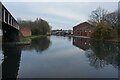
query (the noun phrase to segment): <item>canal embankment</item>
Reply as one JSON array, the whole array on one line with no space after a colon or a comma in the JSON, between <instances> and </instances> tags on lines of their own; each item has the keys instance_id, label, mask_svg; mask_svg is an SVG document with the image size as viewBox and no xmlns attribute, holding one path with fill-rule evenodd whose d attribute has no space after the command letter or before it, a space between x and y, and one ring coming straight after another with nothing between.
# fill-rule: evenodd
<instances>
[{"instance_id":1,"label":"canal embankment","mask_svg":"<svg viewBox=\"0 0 120 80\"><path fill-rule=\"evenodd\" d=\"M47 35L31 35L33 36L21 37L20 38L18 42L6 42L2 44L13 45L30 45L32 41L32 39L38 38L41 37L45 37Z\"/></svg>"},{"instance_id":2,"label":"canal embankment","mask_svg":"<svg viewBox=\"0 0 120 80\"><path fill-rule=\"evenodd\" d=\"M97 39L86 36L81 36L69 35L64 35L70 37L82 38L86 38L94 40L100 41L102 40L101 39ZM112 39L110 39L106 40L108 39L104 40L101 41L115 43L120 43L120 37Z\"/></svg>"}]
</instances>

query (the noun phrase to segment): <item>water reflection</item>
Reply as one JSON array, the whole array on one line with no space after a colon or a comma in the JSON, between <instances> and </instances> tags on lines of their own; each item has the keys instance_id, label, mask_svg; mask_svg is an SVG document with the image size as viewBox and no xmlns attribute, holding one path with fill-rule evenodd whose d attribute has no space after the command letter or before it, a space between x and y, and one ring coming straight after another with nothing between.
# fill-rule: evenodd
<instances>
[{"instance_id":1,"label":"water reflection","mask_svg":"<svg viewBox=\"0 0 120 80\"><path fill-rule=\"evenodd\" d=\"M68 36L68 41L70 41L71 43L72 37L70 36Z\"/></svg>"},{"instance_id":2,"label":"water reflection","mask_svg":"<svg viewBox=\"0 0 120 80\"><path fill-rule=\"evenodd\" d=\"M17 78L19 68L20 64L21 52L21 47L13 45L2 45L2 48L4 56L4 60L2 64L2 77L3 79L8 78Z\"/></svg>"},{"instance_id":3,"label":"water reflection","mask_svg":"<svg viewBox=\"0 0 120 80\"><path fill-rule=\"evenodd\" d=\"M86 51L86 55L89 59L90 63L90 65L95 67L97 69L102 68L107 65L111 64L113 66L117 68L118 66L118 51L117 53L118 45L117 44L109 43L102 42L98 41L92 41L91 45L91 49L92 50Z\"/></svg>"},{"instance_id":4,"label":"water reflection","mask_svg":"<svg viewBox=\"0 0 120 80\"><path fill-rule=\"evenodd\" d=\"M23 50L35 50L36 52L40 52L41 53L49 48L51 44L50 38L45 36L44 37L40 37L33 39L31 45Z\"/></svg>"},{"instance_id":5,"label":"water reflection","mask_svg":"<svg viewBox=\"0 0 120 80\"><path fill-rule=\"evenodd\" d=\"M88 39L82 39L74 38L73 42L73 46L74 45L80 48L81 50L82 48L85 52L86 58L87 56L90 62L90 65L96 68L97 69L98 69L105 67L107 65L111 65L117 68L118 66L118 56L119 58L118 53L118 44L116 43L106 43L101 41L97 41Z\"/></svg>"},{"instance_id":6,"label":"water reflection","mask_svg":"<svg viewBox=\"0 0 120 80\"><path fill-rule=\"evenodd\" d=\"M31 45L29 46L22 46L8 45L6 44L2 45L2 49L4 57L4 59L2 63L2 79L11 78L17 78L19 67L20 66L21 52L23 49L27 50L31 50L32 49L38 51L36 52L41 52L47 50L47 49L50 45L51 43L49 37L41 37L33 39Z\"/></svg>"},{"instance_id":7,"label":"water reflection","mask_svg":"<svg viewBox=\"0 0 120 80\"><path fill-rule=\"evenodd\" d=\"M86 50L90 49L90 39L82 38L73 38L73 45L80 48L81 49Z\"/></svg>"},{"instance_id":8,"label":"water reflection","mask_svg":"<svg viewBox=\"0 0 120 80\"><path fill-rule=\"evenodd\" d=\"M10 45L8 46L4 46L3 44L3 48L4 60L2 64L3 68L3 78L17 78L15 77L22 78L59 78L72 78L91 78L95 77L100 78L109 78L107 77L113 78L115 77L116 79L117 71L116 72L117 64L117 46L116 44L99 42L90 40L91 39L82 39L74 38L73 40L73 44L72 46L71 44L72 38L70 38L71 41L69 42L69 38L67 37L55 37L55 36L50 39L48 38L50 37L45 37L33 39L31 45L25 47L24 45L23 47ZM75 47L73 45L74 45L85 51L82 51ZM111 65L104 68L102 67L106 66L104 65ZM35 53L42 53L40 52L44 53L41 55ZM21 57L21 49L22 51L22 55ZM103 68L102 71L100 68ZM52 40L52 44L51 46L51 42ZM19 60L21 59L22 56L22 59L23 60ZM114 67L110 66L113 65ZM51 53L53 54L48 54ZM98 69L100 70L95 70ZM45 52L45 56L44 54Z\"/></svg>"}]
</instances>

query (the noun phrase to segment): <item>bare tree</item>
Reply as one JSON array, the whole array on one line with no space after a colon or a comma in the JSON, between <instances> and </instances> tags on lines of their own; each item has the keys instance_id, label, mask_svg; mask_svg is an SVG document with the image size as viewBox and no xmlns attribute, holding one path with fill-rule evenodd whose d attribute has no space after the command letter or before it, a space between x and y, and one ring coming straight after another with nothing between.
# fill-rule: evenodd
<instances>
[{"instance_id":1,"label":"bare tree","mask_svg":"<svg viewBox=\"0 0 120 80\"><path fill-rule=\"evenodd\" d=\"M114 11L114 12L107 14L105 20L109 23L111 24L112 28L117 29L118 29L118 11Z\"/></svg>"},{"instance_id":2,"label":"bare tree","mask_svg":"<svg viewBox=\"0 0 120 80\"><path fill-rule=\"evenodd\" d=\"M118 33L120 36L120 0L118 3Z\"/></svg>"},{"instance_id":3,"label":"bare tree","mask_svg":"<svg viewBox=\"0 0 120 80\"><path fill-rule=\"evenodd\" d=\"M90 19L87 21L96 26L96 24L104 20L105 20L106 16L109 12L106 10L100 7L97 8L97 9L91 12Z\"/></svg>"}]
</instances>

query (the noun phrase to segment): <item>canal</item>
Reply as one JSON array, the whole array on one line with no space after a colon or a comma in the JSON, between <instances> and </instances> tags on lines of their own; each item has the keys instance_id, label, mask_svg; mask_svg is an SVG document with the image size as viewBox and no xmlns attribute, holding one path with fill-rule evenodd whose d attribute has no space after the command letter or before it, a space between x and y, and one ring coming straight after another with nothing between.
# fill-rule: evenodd
<instances>
[{"instance_id":1,"label":"canal","mask_svg":"<svg viewBox=\"0 0 120 80\"><path fill-rule=\"evenodd\" d=\"M33 39L31 44L23 46L5 45L2 46L2 51L1 51L4 56L4 57L2 60L2 77L4 78L8 77L9 78L118 78L118 45L114 43L112 43L97 41L92 40L83 38L77 38L58 36L48 36L46 37L42 37Z\"/></svg>"}]
</instances>

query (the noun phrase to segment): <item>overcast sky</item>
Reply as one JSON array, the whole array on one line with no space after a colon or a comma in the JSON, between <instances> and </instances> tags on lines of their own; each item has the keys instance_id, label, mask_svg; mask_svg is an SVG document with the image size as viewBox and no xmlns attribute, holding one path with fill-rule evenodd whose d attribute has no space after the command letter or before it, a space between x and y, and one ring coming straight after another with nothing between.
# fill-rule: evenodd
<instances>
[{"instance_id":1,"label":"overcast sky","mask_svg":"<svg viewBox=\"0 0 120 80\"><path fill-rule=\"evenodd\" d=\"M116 11L118 7L118 3L116 2L2 2L6 7L12 14L15 18L20 18L24 20L34 20L38 17L39 18L41 18L47 21L52 27L52 29L72 29L73 27L74 26L80 23L88 20L89 18L89 16L91 12L92 11L99 7L101 7L111 12Z\"/></svg>"}]
</instances>

